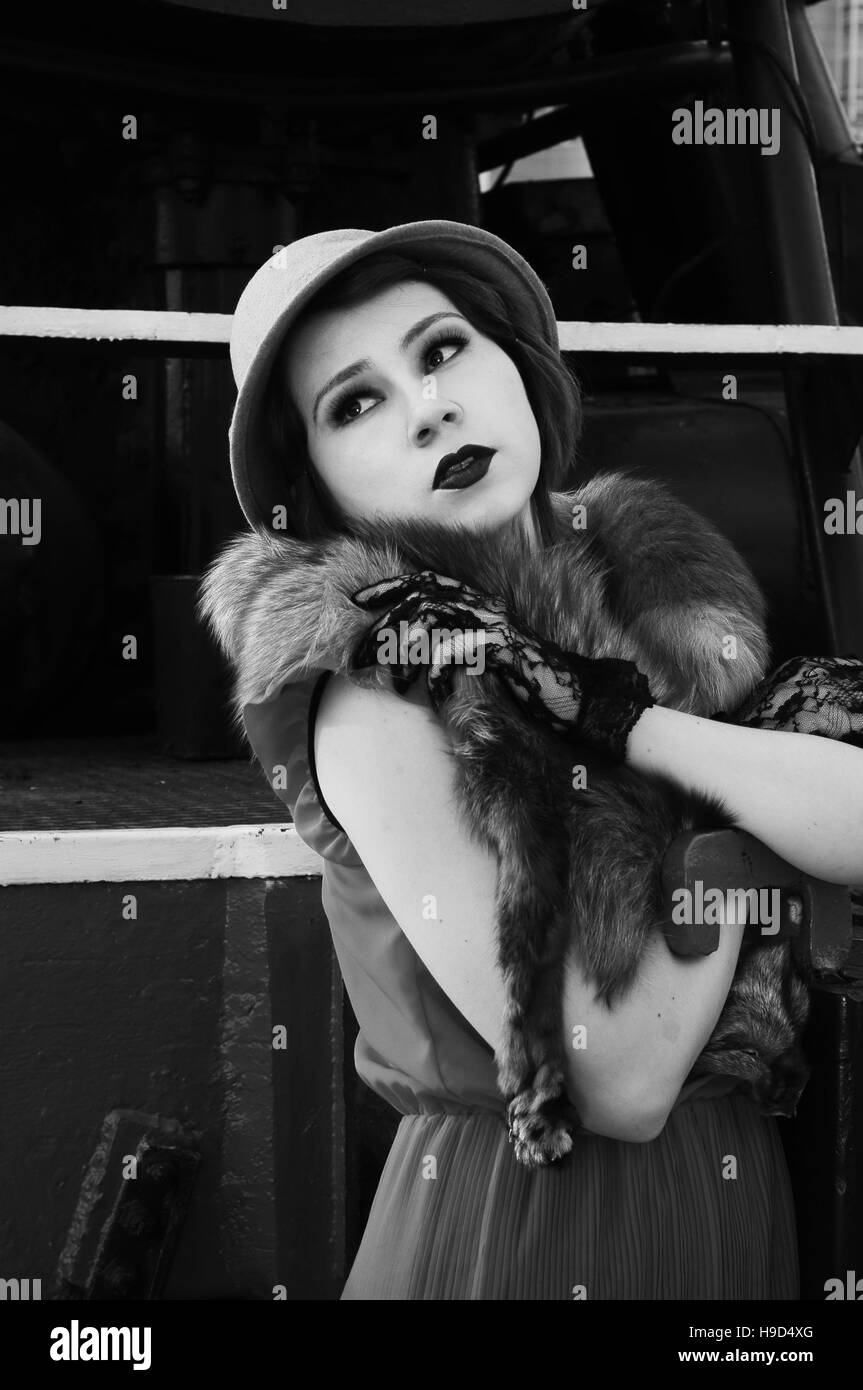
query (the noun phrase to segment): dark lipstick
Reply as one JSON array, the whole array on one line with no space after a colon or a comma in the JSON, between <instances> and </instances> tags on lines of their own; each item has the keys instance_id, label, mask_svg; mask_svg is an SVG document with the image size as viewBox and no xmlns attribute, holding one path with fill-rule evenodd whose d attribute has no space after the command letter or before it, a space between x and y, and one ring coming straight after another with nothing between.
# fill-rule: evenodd
<instances>
[{"instance_id":1,"label":"dark lipstick","mask_svg":"<svg viewBox=\"0 0 863 1390\"><path fill-rule=\"evenodd\" d=\"M496 451L482 446L467 444L454 453L447 454L439 462L432 484L433 490L446 490L464 488L479 480L488 470L491 459Z\"/></svg>"}]
</instances>

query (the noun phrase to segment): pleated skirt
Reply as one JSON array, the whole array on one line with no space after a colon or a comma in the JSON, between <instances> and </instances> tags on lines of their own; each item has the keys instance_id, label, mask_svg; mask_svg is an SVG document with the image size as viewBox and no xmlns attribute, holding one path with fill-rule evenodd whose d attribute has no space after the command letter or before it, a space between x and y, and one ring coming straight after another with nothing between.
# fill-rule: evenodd
<instances>
[{"instance_id":1,"label":"pleated skirt","mask_svg":"<svg viewBox=\"0 0 863 1390\"><path fill-rule=\"evenodd\" d=\"M381 1178L363 1238L341 1297L345 1300L791 1300L799 1298L798 1254L790 1179L776 1121L763 1117L747 1097L736 1093L717 1099L694 1099L673 1110L661 1134L650 1143L632 1144L590 1135L579 1136L567 1161L532 1171L515 1162L501 1117L491 1111L409 1115L402 1118Z\"/></svg>"}]
</instances>

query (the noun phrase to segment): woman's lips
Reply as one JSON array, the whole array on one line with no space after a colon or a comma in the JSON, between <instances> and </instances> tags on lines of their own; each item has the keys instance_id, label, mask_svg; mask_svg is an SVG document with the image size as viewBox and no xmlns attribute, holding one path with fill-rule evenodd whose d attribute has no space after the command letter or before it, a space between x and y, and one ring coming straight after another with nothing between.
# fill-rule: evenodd
<instances>
[{"instance_id":1,"label":"woman's lips","mask_svg":"<svg viewBox=\"0 0 863 1390\"><path fill-rule=\"evenodd\" d=\"M464 488L477 481L486 474L495 450L480 445L465 445L457 451L442 457L435 474L432 486L433 490L447 490Z\"/></svg>"}]
</instances>

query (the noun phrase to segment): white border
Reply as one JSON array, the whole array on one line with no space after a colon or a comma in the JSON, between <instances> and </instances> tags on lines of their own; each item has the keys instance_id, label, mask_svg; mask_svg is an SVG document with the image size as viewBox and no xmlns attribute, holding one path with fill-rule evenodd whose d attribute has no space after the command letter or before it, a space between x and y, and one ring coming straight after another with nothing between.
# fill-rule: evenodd
<instances>
[{"instance_id":1,"label":"white border","mask_svg":"<svg viewBox=\"0 0 863 1390\"><path fill-rule=\"evenodd\" d=\"M8 831L0 833L0 885L67 883L244 878L255 879L321 875L322 859L300 839L293 825L267 824L226 826L52 831Z\"/></svg>"}]
</instances>

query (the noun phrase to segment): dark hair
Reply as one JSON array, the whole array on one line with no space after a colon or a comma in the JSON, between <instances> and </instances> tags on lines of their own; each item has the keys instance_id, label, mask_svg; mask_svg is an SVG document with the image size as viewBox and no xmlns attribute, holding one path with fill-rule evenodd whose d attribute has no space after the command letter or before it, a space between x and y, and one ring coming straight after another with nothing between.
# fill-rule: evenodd
<instances>
[{"instance_id":1,"label":"dark hair","mask_svg":"<svg viewBox=\"0 0 863 1390\"><path fill-rule=\"evenodd\" d=\"M274 459L280 459L289 476L290 524L293 534L308 539L320 539L352 529L309 459L305 426L287 387L287 354L291 333L316 312L356 306L380 291L409 280L429 283L444 293L475 329L496 343L508 355L518 369L537 424L541 445L540 475L530 503L542 540L546 544L553 539L553 516L549 493L565 486L574 461L582 420L580 387L555 349L527 322L493 285L467 272L457 260L438 254L419 260L408 255L379 252L360 260L329 281L298 316L277 354L263 398L266 434Z\"/></svg>"}]
</instances>

